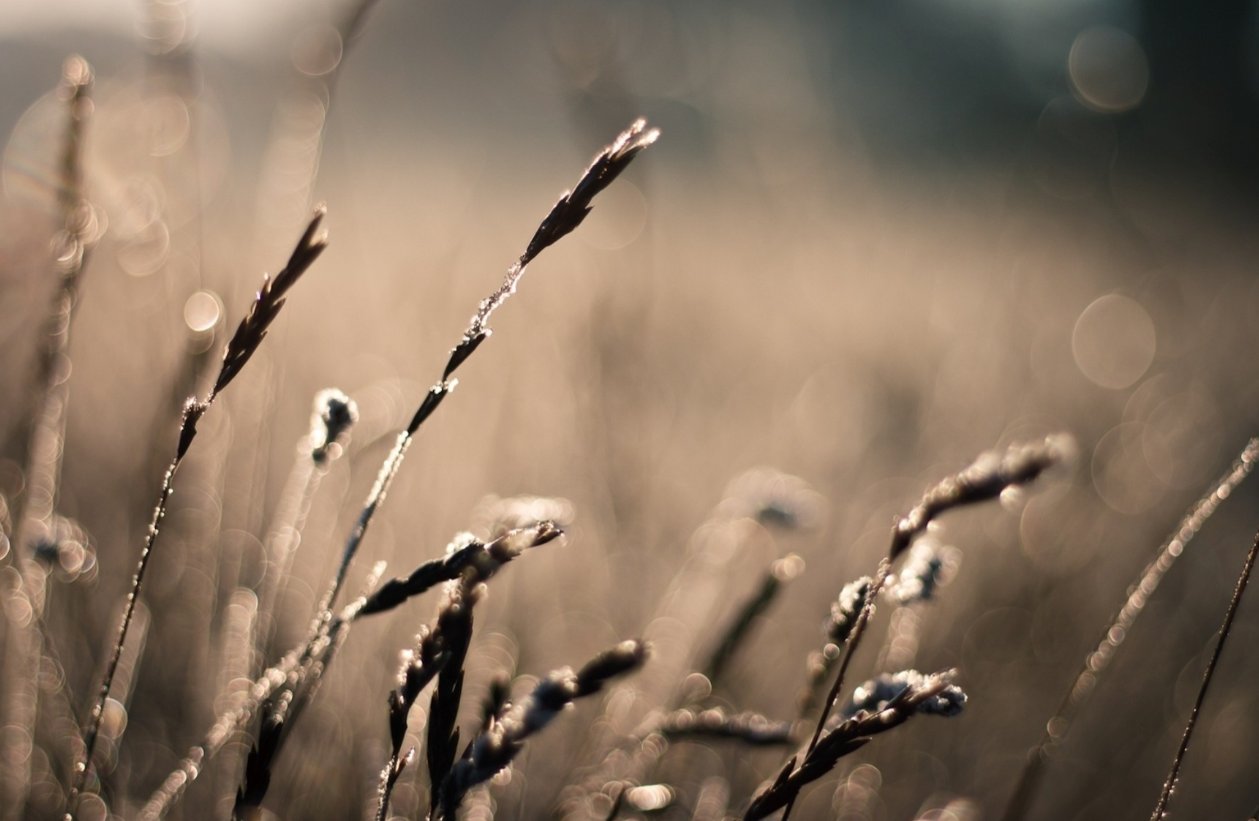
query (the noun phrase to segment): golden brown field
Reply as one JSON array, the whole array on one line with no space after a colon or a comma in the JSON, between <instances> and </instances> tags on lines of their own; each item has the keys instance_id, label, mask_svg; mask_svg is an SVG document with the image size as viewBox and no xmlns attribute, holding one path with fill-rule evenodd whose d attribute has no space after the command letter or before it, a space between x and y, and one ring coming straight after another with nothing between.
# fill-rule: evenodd
<instances>
[{"instance_id":1,"label":"golden brown field","mask_svg":"<svg viewBox=\"0 0 1259 821\"><path fill-rule=\"evenodd\" d=\"M384 462L489 295L590 159L640 115L662 133L595 199L591 216L539 256L415 436L347 574L335 612L367 591L376 562L390 580L441 556L462 531L486 543L509 527L554 518L565 537L525 551L480 587L469 576L355 623L332 657L303 666L260 808L236 799L260 725L229 733L170 809L169 818L375 818L400 655L457 595L477 601L457 712L450 635L426 664L448 667L413 703L401 749L419 750L392 788L387 816L424 819L431 809L430 723L455 720L463 749L483 728L483 702L505 675L512 699L490 731L540 707L525 696L549 674L635 637L651 646L642 668L615 677L529 736L510 765L463 797L461 818L740 818L792 754L805 754L818 710L799 721L798 698L832 604L851 580L875 574L895 526L932 487L987 453L1052 437L1045 473L1001 481L995 461L978 463L1000 498L940 515L917 541L936 550L939 587L908 605L880 594L834 711L878 673L951 671L968 698L960 715L910 715L800 791L791 818L1000 820L1028 757L1142 570L1259 430L1256 177L1236 146L1253 145L1255 112L1202 91L1196 113L1179 108L1150 7L1122 19L1041 8L1014 20L967 7L608 3L365 4L288 6L230 28L225 12L154 1L131 8L138 35L69 18L24 27L0 14L0 128L6 135L0 216L0 571L5 617L0 623L0 807L4 818L58 818L66 811L83 737L189 395L206 398L227 345L268 272L280 271L319 202L329 247L291 289L263 344L203 416L177 473L103 719L78 818L136 817L220 715L247 705L252 681L302 642ZM1142 819L1154 811L1259 518L1255 478L1229 494L1121 632L1019 818ZM1242 600L1186 757L1169 818L1244 820L1258 805L1259 624L1253 600ZM331 386L357 403L358 420L321 463L311 462L311 402ZM769 574L766 600L715 675L709 660ZM86 249L70 324L48 323L67 271L77 271L68 238ZM664 713L685 708L735 739L661 728ZM61 66L74 52L94 69L76 110ZM64 327L69 348L46 356L48 340ZM753 729L791 733L755 746ZM83 137L66 149L76 111Z\"/></svg>"}]
</instances>

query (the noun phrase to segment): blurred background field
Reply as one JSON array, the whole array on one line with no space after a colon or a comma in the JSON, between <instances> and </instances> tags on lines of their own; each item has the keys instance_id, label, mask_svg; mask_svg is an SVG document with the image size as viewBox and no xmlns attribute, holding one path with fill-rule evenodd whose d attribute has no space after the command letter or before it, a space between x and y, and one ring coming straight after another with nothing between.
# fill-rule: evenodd
<instances>
[{"instance_id":1,"label":"blurred background field","mask_svg":"<svg viewBox=\"0 0 1259 821\"><path fill-rule=\"evenodd\" d=\"M568 541L526 555L491 584L469 660L470 706L497 668L537 677L631 635L656 642L655 660L600 704L584 703L530 743L508 782L491 790L502 818L546 817L574 768L595 763L599 741L669 699L773 560L793 552L805 563L737 656L719 698L787 719L831 600L884 553L890 524L931 484L989 448L1067 430L1079 444L1077 463L995 506L952 514L932 537L961 551L955 578L925 610L914 666L958 669L971 702L957 719L919 719L873 743L803 797L796 818L906 819L967 799L976 818L996 818L1032 745L1135 575L1183 513L1259 428L1258 232L1259 20L1249 3L1193 12L1164 2L885 2L873 7L827 3L378 3L348 48L331 36L346 8L332 3L58 3L0 8L0 131L5 137L0 238L0 492L21 494L36 339L54 284L50 255L62 110L53 94L65 55L81 53L97 70L86 148L87 193L102 219L74 323L60 510L89 534L89 558L52 583L47 617L77 703L86 708L175 437L180 402L197 387L266 271L280 267L313 201L327 202L331 247L298 287L255 361L210 413L180 477L145 595L151 618L126 707L127 731L104 776L113 811L126 818L246 684L229 640L259 572L261 545L318 390L335 384L358 400L363 418L316 500L285 595L279 645L296 643L379 465L474 311L593 152L641 114L664 135L599 201L585 225L535 263L446 406L420 434L363 549L351 586L379 559L398 575L439 554L456 531L486 527L487 495L541 494L571 503ZM1259 487L1245 486L1208 525L1158 591L1056 758L1031 818L1144 819L1154 804L1259 512ZM427 599L358 627L278 766L266 806L280 818L356 817L369 808L388 744L385 703L401 650L433 612ZM1259 614L1245 603L1173 806L1183 818L1242 818L1256 806L1257 657ZM705 778L728 778L733 813L786 754L677 744L652 778L677 792L659 818L688 818ZM785 490L730 481L762 464L799 476L817 493L778 501L809 506L794 529L749 519L759 496ZM207 770L180 807L181 818L223 817L246 742ZM55 812L60 766L37 749L31 818ZM423 783L403 781L393 809L414 814ZM854 683L874 672L876 640L858 658Z\"/></svg>"}]
</instances>

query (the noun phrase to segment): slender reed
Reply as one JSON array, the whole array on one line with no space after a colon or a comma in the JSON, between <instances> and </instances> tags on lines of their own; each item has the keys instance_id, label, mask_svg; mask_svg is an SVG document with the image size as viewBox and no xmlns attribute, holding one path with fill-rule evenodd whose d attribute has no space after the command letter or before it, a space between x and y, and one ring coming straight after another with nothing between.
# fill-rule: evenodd
<instances>
[{"instance_id":1,"label":"slender reed","mask_svg":"<svg viewBox=\"0 0 1259 821\"><path fill-rule=\"evenodd\" d=\"M258 348L285 302L285 295L326 248L326 238L317 235L325 212L321 206L312 218L285 266L274 278L266 277L249 310L225 348L218 375L205 399L189 398L183 409L176 453L166 471L124 609L116 640L84 734L84 754L76 766L74 782L69 801L69 814L73 816L79 798L86 786L104 709L122 653L148 565L173 488L174 477L196 435L198 422L217 397L238 374Z\"/></svg>"},{"instance_id":2,"label":"slender reed","mask_svg":"<svg viewBox=\"0 0 1259 821\"><path fill-rule=\"evenodd\" d=\"M833 769L839 759L861 748L876 735L894 728L920 713L948 716L957 715L965 701L965 695L953 682L956 671L945 671L927 676L905 671L904 686L884 699L870 700L867 709L859 709L851 716L820 736L819 741L805 752L797 767L797 757L793 756L770 785L754 797L744 816L745 821L754 821L765 817L780 809L789 808L803 787Z\"/></svg>"},{"instance_id":3,"label":"slender reed","mask_svg":"<svg viewBox=\"0 0 1259 821\"><path fill-rule=\"evenodd\" d=\"M800 719L806 719L817 706L822 687L829 678L841 654L841 650L856 623L859 612L863 609L873 581L870 577L864 576L846 585L831 606L831 612L823 628L823 634L827 641L822 650L810 653L806 666L806 682L797 699L797 714Z\"/></svg>"},{"instance_id":4,"label":"slender reed","mask_svg":"<svg viewBox=\"0 0 1259 821\"><path fill-rule=\"evenodd\" d=\"M574 700L596 693L611 679L628 673L642 666L648 656L648 646L641 641L629 640L601 653L575 673L570 668L554 671L539 683L530 695L505 709L486 730L473 739L462 757L435 791L439 797L436 819L454 819L458 808L468 790L488 780L509 764L522 747L525 740L543 728Z\"/></svg>"},{"instance_id":5,"label":"slender reed","mask_svg":"<svg viewBox=\"0 0 1259 821\"><path fill-rule=\"evenodd\" d=\"M390 760L382 771L376 819L385 821L393 789L404 769L415 757L415 749L411 748L404 756L402 750L406 734L409 714L422 691L443 668L449 657L444 648L443 619L454 615L450 609L445 609L434 628L423 627L418 635L415 649L404 654L398 677L399 685L389 696L389 720L392 749Z\"/></svg>"},{"instance_id":6,"label":"slender reed","mask_svg":"<svg viewBox=\"0 0 1259 821\"><path fill-rule=\"evenodd\" d=\"M953 509L997 498L1007 489L1031 482L1046 470L1067 460L1074 447L1068 438L1060 435L1047 438L1043 442L1011 446L1004 454L992 452L983 454L970 466L961 472L943 480L926 492L918 504L894 525L888 554L882 558L856 620L844 643L838 672L828 693L805 754L806 758L818 744L842 687L848 667L874 613L876 601L891 572L892 565L913 543L939 515ZM792 792L784 804L784 821L790 816L796 793Z\"/></svg>"},{"instance_id":7,"label":"slender reed","mask_svg":"<svg viewBox=\"0 0 1259 821\"><path fill-rule=\"evenodd\" d=\"M1247 556L1218 634L1216 645L1207 666L1180 744L1150 821L1163 821L1167 816L1167 807L1178 781L1180 769L1187 751L1210 685L1244 593L1259 552L1259 533L1257 533Z\"/></svg>"},{"instance_id":8,"label":"slender reed","mask_svg":"<svg viewBox=\"0 0 1259 821\"><path fill-rule=\"evenodd\" d=\"M480 303L461 339L452 350L438 382L430 388L404 431L400 433L393 449L384 461L360 514L346 541L334 580L321 602L320 618L329 614L370 523L381 505L417 431L456 386L453 374L492 333L487 324L492 315L516 290L528 266L539 254L580 225L592 208L594 197L619 176L639 152L656 141L659 129L647 128L645 120L639 119L599 153L571 191L564 193L538 227L522 255L509 268L503 283Z\"/></svg>"},{"instance_id":9,"label":"slender reed","mask_svg":"<svg viewBox=\"0 0 1259 821\"><path fill-rule=\"evenodd\" d=\"M358 414L357 404L338 389L330 388L321 391L315 396L309 433L299 440L294 465L287 480L276 516L267 539L266 567L259 591L259 649L264 656L277 628L275 608L282 582L287 579L314 498L325 474L342 453Z\"/></svg>"},{"instance_id":10,"label":"slender reed","mask_svg":"<svg viewBox=\"0 0 1259 821\"><path fill-rule=\"evenodd\" d=\"M735 740L751 746L778 746L790 743L792 739L792 727L790 722L777 721L760 714L748 711L732 714L719 706L699 711L684 709L674 711L662 717L657 731L669 741L688 739Z\"/></svg>"},{"instance_id":11,"label":"slender reed","mask_svg":"<svg viewBox=\"0 0 1259 821\"><path fill-rule=\"evenodd\" d=\"M758 588L741 606L716 645L703 669L705 675L711 683L715 683L721 676L730 661L764 614L777 598L784 585L798 576L804 569L804 562L798 555L791 554L786 557L776 560L765 573Z\"/></svg>"},{"instance_id":12,"label":"slender reed","mask_svg":"<svg viewBox=\"0 0 1259 821\"><path fill-rule=\"evenodd\" d=\"M381 774L377 819L384 821L393 788L407 763L414 757L414 749L402 756L408 714L424 687L437 676L427 727L427 760L431 785L441 785L452 767L457 750L459 734L456 726L464 677L463 665L472 636L472 609L483 595L483 585L501 566L527 548L547 543L560 535L560 530L548 521L532 528L514 531L485 546L465 534L450 545L446 559L427 563L406 579L397 579L381 587L362 610L364 614L388 609L409 597L408 591L430 587L441 579L450 579L433 628L424 628L417 638L416 650L404 658L397 689L389 697L392 756ZM431 790L431 812L437 809L437 788ZM501 710L506 701L505 690L495 697Z\"/></svg>"},{"instance_id":13,"label":"slender reed","mask_svg":"<svg viewBox=\"0 0 1259 821\"><path fill-rule=\"evenodd\" d=\"M475 567L477 575L487 578L526 550L554 541L563 534L553 523L543 522L531 527L512 531L487 544L458 541L445 559L429 561L407 579L416 579L406 585L406 595L398 596L395 580L359 597L345 606L329 620L314 641L301 644L286 653L280 661L263 672L252 684L248 696L239 706L220 715L198 744L194 745L150 797L139 813L139 818L154 819L163 817L204 769L206 765L234 735L245 727L263 704L285 691L294 691L303 681L314 664L326 665L329 657L346 638L351 627L361 616L385 612L443 582L458 579L465 568ZM283 723L291 726L291 717Z\"/></svg>"},{"instance_id":14,"label":"slender reed","mask_svg":"<svg viewBox=\"0 0 1259 821\"><path fill-rule=\"evenodd\" d=\"M78 55L66 59L57 93L66 105L66 125L61 152L57 201L61 223L54 241L55 266L59 279L46 320L36 362L36 393L28 446L27 489L14 516L13 557L22 585L13 594L24 599L20 608L5 608L6 614L26 610L30 615L25 621L9 616L10 640L6 642L6 669L22 669L4 703L3 722L23 748L14 750L0 779L4 818L22 816L30 789L30 770L39 706L39 667L53 649L45 640L46 572L38 554L43 546L59 548L56 512L69 393L68 370L71 322L88 256L99 231L94 212L84 193L82 158L86 126L92 110L90 94L93 81L91 66Z\"/></svg>"},{"instance_id":15,"label":"slender reed","mask_svg":"<svg viewBox=\"0 0 1259 821\"><path fill-rule=\"evenodd\" d=\"M1218 508L1250 474L1259 460L1259 437L1249 442L1231 466L1188 511L1129 588L1123 605L1103 632L1094 649L1085 656L1080 671L1073 680L1054 714L1046 724L1040 744L1030 749L1015 789L1005 807L1002 816L1003 821L1014 821L1026 817L1042 781L1053 752L1070 729L1076 717L1094 690L1098 679L1109 665L1143 609L1175 562Z\"/></svg>"}]
</instances>

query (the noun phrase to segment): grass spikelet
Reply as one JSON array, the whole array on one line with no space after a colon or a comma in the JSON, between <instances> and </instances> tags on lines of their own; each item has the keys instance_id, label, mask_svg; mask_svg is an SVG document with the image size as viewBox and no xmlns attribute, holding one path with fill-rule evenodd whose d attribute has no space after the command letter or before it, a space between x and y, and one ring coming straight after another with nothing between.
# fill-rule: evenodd
<instances>
[{"instance_id":1,"label":"grass spikelet","mask_svg":"<svg viewBox=\"0 0 1259 821\"><path fill-rule=\"evenodd\" d=\"M173 487L174 477L196 434L196 423L257 349L284 302L285 295L326 247L326 239L316 234L326 212L321 206L315 213L284 268L274 278L264 277L264 283L233 337L225 348L219 373L211 390L203 401L191 396L184 407L176 452L165 473L158 498L128 595L112 652L84 733L84 756L77 766L69 803L71 814L86 785L103 713L124 648L135 607L141 594L144 578Z\"/></svg>"},{"instance_id":2,"label":"grass spikelet","mask_svg":"<svg viewBox=\"0 0 1259 821\"><path fill-rule=\"evenodd\" d=\"M882 560L863 604L844 644L844 650L838 674L827 698L813 738L815 744L842 686L846 669L873 613L876 600L891 572L892 562L899 558L936 517L952 509L998 498L1005 489L1027 484L1049 468L1067 460L1073 452L1073 444L1064 436L1055 436L1038 443L1011 446L1004 454L990 453L983 454L965 470L940 482L925 493L920 502L893 527L891 544L886 557Z\"/></svg>"},{"instance_id":3,"label":"grass spikelet","mask_svg":"<svg viewBox=\"0 0 1259 821\"><path fill-rule=\"evenodd\" d=\"M233 811L233 819L248 819L250 811L259 807L271 783L271 764L278 750L286 724L288 708L292 700L292 693L287 691L279 694L278 698L268 704L263 711L263 718L255 741L247 758L241 785L238 789Z\"/></svg>"},{"instance_id":4,"label":"grass spikelet","mask_svg":"<svg viewBox=\"0 0 1259 821\"><path fill-rule=\"evenodd\" d=\"M289 476L267 539L267 565L259 589L259 647L263 658L277 628L275 606L284 580L288 579L293 560L315 496L326 473L343 452L353 426L358 418L358 410L355 402L338 389L328 388L319 392L314 399L309 432L299 441L295 462Z\"/></svg>"},{"instance_id":5,"label":"grass spikelet","mask_svg":"<svg viewBox=\"0 0 1259 821\"><path fill-rule=\"evenodd\" d=\"M491 331L487 324L492 314L515 292L528 264L544 250L577 227L593 206L593 198L616 178L640 151L654 142L659 135L658 129L647 129L645 121L639 119L597 155L571 192L566 192L539 226L524 253L512 264L502 285L480 303L466 331L450 353L439 380L428 391L380 469L377 479L345 544L336 576L319 609L325 616L330 613L371 521L382 503L416 433L457 385L454 373L490 335Z\"/></svg>"},{"instance_id":6,"label":"grass spikelet","mask_svg":"<svg viewBox=\"0 0 1259 821\"><path fill-rule=\"evenodd\" d=\"M953 509L997 498L1008 488L1021 486L1033 480L1049 468L1069 460L1074 455L1074 443L1064 435L1056 435L1039 442L1011 446L1003 453L990 452L981 455L966 469L941 481L927 491L917 505L894 525L888 553L881 561L858 615L843 645L836 676L826 698L806 752L806 760L818 743L843 685L847 669L874 612L876 600L891 574L893 562L901 556L938 516ZM795 793L785 801L784 821L789 817Z\"/></svg>"},{"instance_id":7,"label":"grass spikelet","mask_svg":"<svg viewBox=\"0 0 1259 821\"><path fill-rule=\"evenodd\" d=\"M754 798L744 816L745 821L764 818L778 810L789 807L804 786L830 772L841 758L861 748L875 736L899 726L917 714L953 715L966 698L954 683L955 671L945 671L926 676L916 673L905 678L904 687L888 699L878 701L872 710L860 710L821 735L817 743L810 748L796 767L794 757L781 771L773 783ZM942 710L941 704L949 706Z\"/></svg>"},{"instance_id":8,"label":"grass spikelet","mask_svg":"<svg viewBox=\"0 0 1259 821\"><path fill-rule=\"evenodd\" d=\"M873 580L870 576L864 576L846 585L832 604L830 614L822 629L826 642L822 650L811 652L806 663L806 682L798 698L798 716L805 719L817 705L821 688L829 677L841 654L841 650L853 628L868 596Z\"/></svg>"},{"instance_id":9,"label":"grass spikelet","mask_svg":"<svg viewBox=\"0 0 1259 821\"><path fill-rule=\"evenodd\" d=\"M398 676L399 686L390 693L388 701L390 734L392 749L390 760L382 771L377 818L382 821L387 818L389 801L394 787L405 768L415 755L414 747L403 756L402 750L406 735L408 715L422 691L438 674L448 658L443 646L445 640L443 618L451 618L451 611L444 609L434 628L423 627L417 636L415 649L404 654Z\"/></svg>"},{"instance_id":10,"label":"grass spikelet","mask_svg":"<svg viewBox=\"0 0 1259 821\"><path fill-rule=\"evenodd\" d=\"M448 583L439 621L444 626L442 631L446 658L431 698L426 734L426 756L430 786L430 813L435 814L439 807L441 787L451 770L457 754L460 733L457 722L465 674L463 667L471 640L473 627L472 608L480 597L482 589L473 574L469 573L460 580Z\"/></svg>"},{"instance_id":11,"label":"grass spikelet","mask_svg":"<svg viewBox=\"0 0 1259 821\"><path fill-rule=\"evenodd\" d=\"M488 543L483 543L473 538L451 543L445 557L424 563L409 576L388 581L367 597L358 615L369 615L388 611L443 582L455 580L468 568L475 565L477 578L487 579L503 566L528 549L546 544L560 537L563 533L557 525L548 521L531 527L514 530Z\"/></svg>"},{"instance_id":12,"label":"grass spikelet","mask_svg":"<svg viewBox=\"0 0 1259 821\"><path fill-rule=\"evenodd\" d=\"M604 651L575 673L567 668L552 672L538 684L532 693L500 714L487 730L474 739L463 756L435 791L437 818L453 819L459 805L469 789L486 781L510 763L528 737L541 730L575 699L597 693L610 680L639 668L647 660L648 648L643 642L630 640Z\"/></svg>"}]
</instances>

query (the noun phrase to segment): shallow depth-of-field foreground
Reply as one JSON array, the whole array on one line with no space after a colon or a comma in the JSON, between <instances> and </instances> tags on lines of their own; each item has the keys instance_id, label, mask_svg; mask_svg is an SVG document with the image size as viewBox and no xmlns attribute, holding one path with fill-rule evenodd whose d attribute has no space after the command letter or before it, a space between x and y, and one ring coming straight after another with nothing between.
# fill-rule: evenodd
<instances>
[{"instance_id":1,"label":"shallow depth-of-field foreground","mask_svg":"<svg viewBox=\"0 0 1259 821\"><path fill-rule=\"evenodd\" d=\"M1252 594L1228 607L1259 523L1259 444L1259 291L1250 172L1169 152L1159 51L1110 22L1039 12L1048 62L967 71L874 47L920 30L894 25L912 3L867 16L808 2L773 11L751 5L322 3L228 23L220 12L153 0L128 9L140 25L0 16L0 127L4 132L0 236L0 818L538 818L1147 819L1156 809L1227 612L1233 617L1167 808L1170 818L1248 819L1258 805L1259 618Z\"/></svg>"}]
</instances>

